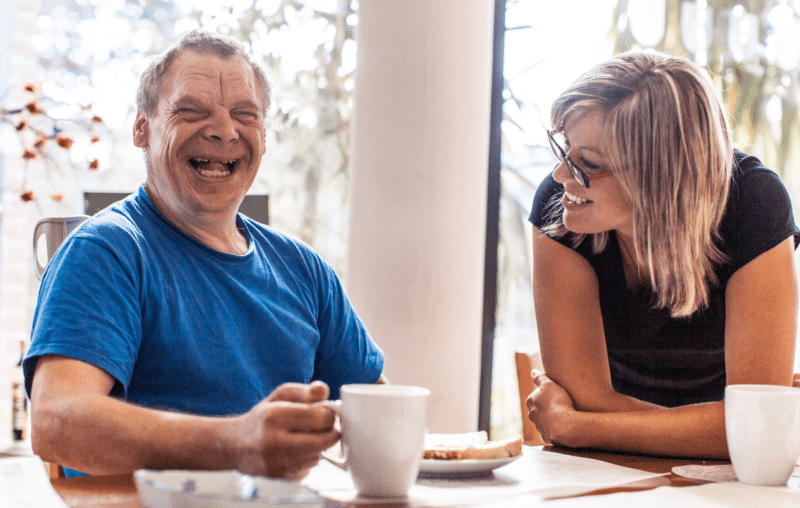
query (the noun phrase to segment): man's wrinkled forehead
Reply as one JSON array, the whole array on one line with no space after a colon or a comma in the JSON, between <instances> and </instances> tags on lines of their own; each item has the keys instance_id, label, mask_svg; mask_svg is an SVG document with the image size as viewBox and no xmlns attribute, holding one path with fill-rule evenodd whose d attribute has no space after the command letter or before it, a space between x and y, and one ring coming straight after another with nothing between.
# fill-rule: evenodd
<instances>
[{"instance_id":1,"label":"man's wrinkled forehead","mask_svg":"<svg viewBox=\"0 0 800 508\"><path fill-rule=\"evenodd\" d=\"M260 103L261 99L254 73L251 67L239 57L232 56L225 58L214 55L206 55L190 51L186 51L177 57L169 70L169 78L175 85L192 90L217 95L226 96L233 93L244 93L249 94Z\"/></svg>"}]
</instances>

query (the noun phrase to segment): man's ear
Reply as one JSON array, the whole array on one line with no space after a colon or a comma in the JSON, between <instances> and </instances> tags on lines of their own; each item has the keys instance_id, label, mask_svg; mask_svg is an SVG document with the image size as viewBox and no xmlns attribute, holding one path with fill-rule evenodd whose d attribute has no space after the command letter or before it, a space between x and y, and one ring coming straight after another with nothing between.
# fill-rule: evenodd
<instances>
[{"instance_id":1,"label":"man's ear","mask_svg":"<svg viewBox=\"0 0 800 508\"><path fill-rule=\"evenodd\" d=\"M136 118L133 127L133 141L135 146L141 148L148 148L149 132L149 125L145 115L140 108L137 112Z\"/></svg>"}]
</instances>

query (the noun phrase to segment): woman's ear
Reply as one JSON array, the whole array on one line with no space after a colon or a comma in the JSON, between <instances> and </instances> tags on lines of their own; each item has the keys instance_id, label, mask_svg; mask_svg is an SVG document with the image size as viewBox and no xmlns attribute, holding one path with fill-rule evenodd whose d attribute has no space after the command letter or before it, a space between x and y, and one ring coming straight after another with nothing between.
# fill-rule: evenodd
<instances>
[{"instance_id":1,"label":"woman's ear","mask_svg":"<svg viewBox=\"0 0 800 508\"><path fill-rule=\"evenodd\" d=\"M137 115L133 127L133 141L135 146L141 148L148 148L149 132L149 128L146 116L144 114L141 110L137 110Z\"/></svg>"}]
</instances>

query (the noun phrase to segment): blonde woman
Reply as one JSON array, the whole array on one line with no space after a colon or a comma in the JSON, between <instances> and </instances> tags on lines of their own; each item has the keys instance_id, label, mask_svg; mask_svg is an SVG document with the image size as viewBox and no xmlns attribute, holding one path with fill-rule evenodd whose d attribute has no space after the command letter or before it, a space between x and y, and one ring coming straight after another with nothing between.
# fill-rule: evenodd
<instances>
[{"instance_id":1,"label":"blonde woman","mask_svg":"<svg viewBox=\"0 0 800 508\"><path fill-rule=\"evenodd\" d=\"M530 219L534 225L533 256L533 289L544 373L533 371L536 389L528 399L529 416L548 442L560 445L680 456L727 457L723 400L725 384L754 383L791 385L799 299L792 254L800 236L794 221L789 197L779 178L756 159L733 149L728 122L706 74L688 60L655 53L628 53L588 71L555 101L551 111L550 143L560 163L538 189Z\"/></svg>"}]
</instances>

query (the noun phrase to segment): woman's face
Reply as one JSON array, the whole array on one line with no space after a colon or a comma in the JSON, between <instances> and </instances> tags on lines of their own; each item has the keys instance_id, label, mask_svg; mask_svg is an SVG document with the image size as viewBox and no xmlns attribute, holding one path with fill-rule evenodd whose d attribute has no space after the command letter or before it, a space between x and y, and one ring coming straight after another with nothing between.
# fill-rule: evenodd
<instances>
[{"instance_id":1,"label":"woman's face","mask_svg":"<svg viewBox=\"0 0 800 508\"><path fill-rule=\"evenodd\" d=\"M564 185L565 193L562 201L564 206L563 220L566 227L570 232L592 234L615 230L627 236L632 236L632 205L625 191L613 175L592 181L589 188L582 187L573 177L563 161L554 171L553 176L556 181ZM604 125L605 115L603 111L590 111L570 116L563 129L567 144L564 148L568 153L569 158L588 175L610 170L610 161L604 149L609 146L605 136Z\"/></svg>"}]
</instances>

